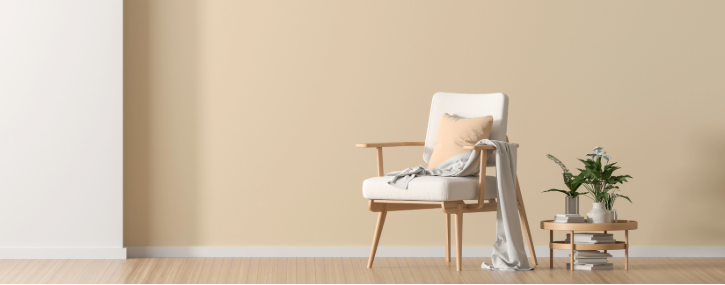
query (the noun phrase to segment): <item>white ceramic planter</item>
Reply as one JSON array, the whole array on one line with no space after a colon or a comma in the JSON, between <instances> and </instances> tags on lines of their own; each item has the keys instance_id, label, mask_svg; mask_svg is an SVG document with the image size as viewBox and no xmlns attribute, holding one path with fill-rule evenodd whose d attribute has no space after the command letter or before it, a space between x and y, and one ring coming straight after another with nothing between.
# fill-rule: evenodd
<instances>
[{"instance_id":1,"label":"white ceramic planter","mask_svg":"<svg viewBox=\"0 0 725 285\"><path fill-rule=\"evenodd\" d=\"M612 215L610 211L605 209L604 203L593 203L593 208L587 214L587 223L612 223Z\"/></svg>"}]
</instances>

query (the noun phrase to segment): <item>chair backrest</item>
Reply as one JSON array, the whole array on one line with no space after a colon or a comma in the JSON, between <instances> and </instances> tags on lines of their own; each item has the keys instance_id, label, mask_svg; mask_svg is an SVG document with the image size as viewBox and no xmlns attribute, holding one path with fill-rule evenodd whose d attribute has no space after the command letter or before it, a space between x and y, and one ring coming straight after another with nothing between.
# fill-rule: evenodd
<instances>
[{"instance_id":1,"label":"chair backrest","mask_svg":"<svg viewBox=\"0 0 725 285\"><path fill-rule=\"evenodd\" d=\"M423 157L425 162L428 163L433 151L439 124L440 117L445 113L458 117L465 118L471 118L491 115L494 120L492 130L489 139L493 140L506 141L508 104L508 96L502 93L482 94L466 94L446 93L438 92L433 97L426 137ZM495 157L489 156L487 163L488 166L495 166Z\"/></svg>"}]
</instances>

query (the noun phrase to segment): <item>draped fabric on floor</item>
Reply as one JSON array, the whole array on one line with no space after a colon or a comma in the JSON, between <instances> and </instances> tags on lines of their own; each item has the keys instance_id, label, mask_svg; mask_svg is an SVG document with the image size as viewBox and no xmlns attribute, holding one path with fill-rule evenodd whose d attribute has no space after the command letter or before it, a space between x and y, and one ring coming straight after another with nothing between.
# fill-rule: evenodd
<instances>
[{"instance_id":1,"label":"draped fabric on floor","mask_svg":"<svg viewBox=\"0 0 725 285\"><path fill-rule=\"evenodd\" d=\"M496 242L494 243L492 257L492 264L482 264L482 268L498 270L532 270L529 265L524 246L518 211L516 194L517 146L507 142L485 139L476 143L476 145L493 145L497 149L489 151L489 155L495 154L498 192ZM479 171L479 165L478 161L479 151L473 151L460 154L449 159L432 169L428 169L420 165L416 167L386 174L386 176L392 176L388 184L406 190L409 182L417 177L424 176L434 176L451 177L476 175Z\"/></svg>"}]
</instances>

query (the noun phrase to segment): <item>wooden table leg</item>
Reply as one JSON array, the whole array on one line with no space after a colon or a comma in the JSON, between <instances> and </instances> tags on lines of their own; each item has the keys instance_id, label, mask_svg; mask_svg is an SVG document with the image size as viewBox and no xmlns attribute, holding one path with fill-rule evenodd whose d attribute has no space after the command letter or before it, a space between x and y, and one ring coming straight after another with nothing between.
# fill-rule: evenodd
<instances>
[{"instance_id":1,"label":"wooden table leg","mask_svg":"<svg viewBox=\"0 0 725 285\"><path fill-rule=\"evenodd\" d=\"M570 270L573 271L574 269L574 246L575 248L574 241L574 231L570 231L570 243L571 247L570 254Z\"/></svg>"},{"instance_id":2,"label":"wooden table leg","mask_svg":"<svg viewBox=\"0 0 725 285\"><path fill-rule=\"evenodd\" d=\"M629 246L628 237L628 230L625 230L625 270L628 270L628 250Z\"/></svg>"},{"instance_id":3,"label":"wooden table leg","mask_svg":"<svg viewBox=\"0 0 725 285\"><path fill-rule=\"evenodd\" d=\"M602 251L605 253L607 253L607 250ZM604 234L607 234L607 231L604 231Z\"/></svg>"},{"instance_id":4,"label":"wooden table leg","mask_svg":"<svg viewBox=\"0 0 725 285\"><path fill-rule=\"evenodd\" d=\"M550 251L550 268L553 268L554 258L552 243L553 243L553 230L551 230L550 233L550 245L549 243Z\"/></svg>"}]
</instances>

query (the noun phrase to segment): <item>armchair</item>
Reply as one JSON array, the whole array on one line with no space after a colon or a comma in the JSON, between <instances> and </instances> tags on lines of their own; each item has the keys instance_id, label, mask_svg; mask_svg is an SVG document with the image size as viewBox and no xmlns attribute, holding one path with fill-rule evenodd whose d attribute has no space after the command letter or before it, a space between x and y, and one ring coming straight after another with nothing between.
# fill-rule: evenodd
<instances>
[{"instance_id":1,"label":"armchair","mask_svg":"<svg viewBox=\"0 0 725 285\"><path fill-rule=\"evenodd\" d=\"M377 156L377 177L367 179L363 184L363 196L369 200L368 209L373 212L379 212L367 267L372 267L386 217L389 211L432 209L441 208L445 216L445 250L446 262L450 262L451 257L450 230L450 216L455 214L456 264L457 271L461 271L462 255L462 222L464 213L493 212L497 210L496 198L497 194L496 177L486 175L486 166L495 166L495 161L487 158L487 151L496 147L485 145L464 146L464 149L480 152L480 168L478 177L419 177L410 182L408 190L397 189L387 184L387 178L384 178L383 147L424 146L424 160L427 162L431 155L435 140L439 119L444 112L462 117L477 117L491 115L495 118L490 138L494 140L508 140L506 129L508 98L505 94L464 94L438 93L434 96L429 121L428 131L425 142L357 143L356 148L375 148ZM520 188L517 180L516 192L517 204L525 238L531 254L531 265L536 266L537 262ZM475 203L468 204L463 200L475 200Z\"/></svg>"}]
</instances>

